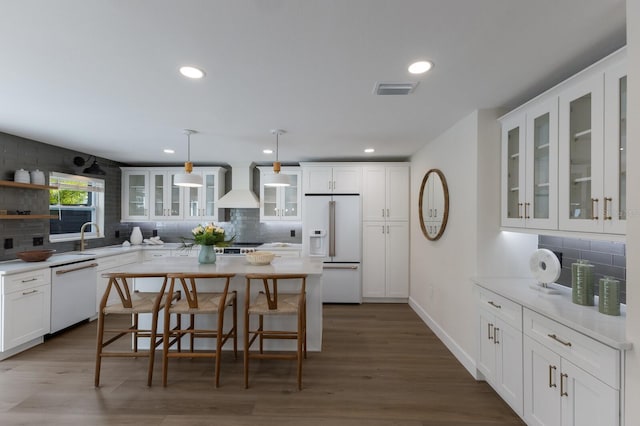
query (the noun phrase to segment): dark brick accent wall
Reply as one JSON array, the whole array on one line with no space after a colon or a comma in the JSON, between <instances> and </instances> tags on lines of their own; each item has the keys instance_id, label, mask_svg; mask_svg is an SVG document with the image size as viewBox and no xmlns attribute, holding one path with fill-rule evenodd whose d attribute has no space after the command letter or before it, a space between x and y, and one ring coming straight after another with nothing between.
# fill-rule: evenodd
<instances>
[{"instance_id":1,"label":"dark brick accent wall","mask_svg":"<svg viewBox=\"0 0 640 426\"><path fill-rule=\"evenodd\" d=\"M540 235L538 239L538 247L562 253L562 268L561 275L557 283L571 288L571 264L580 259L585 259L594 265L595 290L598 294L598 280L604 276L611 276L619 280L621 285L621 302L626 304L626 247L624 243L594 240L581 239Z\"/></svg>"},{"instance_id":2,"label":"dark brick accent wall","mask_svg":"<svg viewBox=\"0 0 640 426\"><path fill-rule=\"evenodd\" d=\"M53 171L72 174L81 174L86 166L78 167L73 164L73 158L78 155L86 159L89 154L62 148L0 132L0 180L14 180L14 171L21 168L30 171L38 169L44 172L48 183L48 174ZM49 233L49 220L39 220L27 219L23 220L0 220L0 260L16 259L16 252L33 249L33 237L42 237L45 244L41 248L55 249L59 252L71 251L77 248L78 242L64 242L52 244L48 241ZM121 172L119 167L121 164L99 157L98 162L107 175L99 176L105 180L105 226L103 239L88 240L89 247L117 244L122 242L125 238L115 238L115 231L129 227L120 224ZM48 214L48 195L46 191L0 187L0 209L13 210L31 210L31 214ZM4 242L6 238L13 238L13 249L4 249Z\"/></svg>"}]
</instances>

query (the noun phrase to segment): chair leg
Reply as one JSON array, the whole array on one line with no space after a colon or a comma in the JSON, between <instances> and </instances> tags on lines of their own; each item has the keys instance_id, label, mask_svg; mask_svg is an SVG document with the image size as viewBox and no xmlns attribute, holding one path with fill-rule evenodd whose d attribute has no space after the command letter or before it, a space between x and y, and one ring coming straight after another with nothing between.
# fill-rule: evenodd
<instances>
[{"instance_id":1,"label":"chair leg","mask_svg":"<svg viewBox=\"0 0 640 426\"><path fill-rule=\"evenodd\" d=\"M98 325L96 341L96 359L95 372L94 383L95 387L99 387L100 376L102 353L102 345L104 333L104 321L105 317L104 313L100 312L98 319Z\"/></svg>"},{"instance_id":2,"label":"chair leg","mask_svg":"<svg viewBox=\"0 0 640 426\"><path fill-rule=\"evenodd\" d=\"M148 374L148 379L147 386L151 386L152 384L153 371L155 358L155 353L157 345L157 327L159 312L155 310L152 314L152 318L149 343L149 347Z\"/></svg>"},{"instance_id":3,"label":"chair leg","mask_svg":"<svg viewBox=\"0 0 640 426\"><path fill-rule=\"evenodd\" d=\"M171 339L170 322L170 314L169 310L165 309L164 315L163 336L163 364L162 383L165 388L167 386L168 370L168 360L169 344Z\"/></svg>"},{"instance_id":4,"label":"chair leg","mask_svg":"<svg viewBox=\"0 0 640 426\"><path fill-rule=\"evenodd\" d=\"M139 329L138 320L138 314L136 313L137 314L132 314L133 316L133 323L132 327L136 330L133 334L133 350L134 352L138 352L138 334L137 330Z\"/></svg>"},{"instance_id":5,"label":"chair leg","mask_svg":"<svg viewBox=\"0 0 640 426\"><path fill-rule=\"evenodd\" d=\"M304 315L304 309L298 314L297 335L297 378L298 390L302 390L302 363L303 341L305 340L304 335L304 327L303 323Z\"/></svg>"},{"instance_id":6,"label":"chair leg","mask_svg":"<svg viewBox=\"0 0 640 426\"><path fill-rule=\"evenodd\" d=\"M249 307L245 307L244 324L244 351L243 355L244 359L244 381L245 389L249 388L248 387L248 381L249 359L249 315L247 309Z\"/></svg>"},{"instance_id":7,"label":"chair leg","mask_svg":"<svg viewBox=\"0 0 640 426\"><path fill-rule=\"evenodd\" d=\"M264 320L263 315L259 315L259 329L258 327L259 335L259 350L260 354L263 354L263 338L264 324Z\"/></svg>"},{"instance_id":8,"label":"chair leg","mask_svg":"<svg viewBox=\"0 0 640 426\"><path fill-rule=\"evenodd\" d=\"M233 332L232 336L233 340L234 355L234 359L237 360L238 357L237 352L237 338L238 334L237 321L237 294L236 292L236 297L234 298L232 306L233 320Z\"/></svg>"}]
</instances>

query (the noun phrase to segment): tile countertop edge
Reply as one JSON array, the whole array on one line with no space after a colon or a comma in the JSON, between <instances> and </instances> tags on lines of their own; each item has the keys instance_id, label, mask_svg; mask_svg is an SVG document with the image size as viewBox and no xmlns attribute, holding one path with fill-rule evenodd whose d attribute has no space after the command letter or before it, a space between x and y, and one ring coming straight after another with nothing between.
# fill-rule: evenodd
<instances>
[{"instance_id":1,"label":"tile countertop edge","mask_svg":"<svg viewBox=\"0 0 640 426\"><path fill-rule=\"evenodd\" d=\"M563 324L587 336L619 350L630 350L633 345L626 339L626 306L621 304L621 316L611 316L599 313L596 299L595 306L584 306L571 303L571 288L554 284L550 285L559 290L561 294L548 294L529 287L538 283L533 279L517 277L512 278L482 277L474 277L470 280L477 285L500 295L531 310Z\"/></svg>"}]
</instances>

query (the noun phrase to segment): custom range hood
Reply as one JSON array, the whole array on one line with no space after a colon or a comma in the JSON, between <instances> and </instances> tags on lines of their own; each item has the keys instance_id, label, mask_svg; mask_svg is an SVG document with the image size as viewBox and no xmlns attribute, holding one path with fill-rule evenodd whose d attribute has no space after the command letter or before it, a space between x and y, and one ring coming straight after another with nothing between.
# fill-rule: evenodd
<instances>
[{"instance_id":1,"label":"custom range hood","mask_svg":"<svg viewBox=\"0 0 640 426\"><path fill-rule=\"evenodd\" d=\"M259 208L259 198L253 193L253 163L231 163L232 173L232 189L218 201L217 208Z\"/></svg>"}]
</instances>

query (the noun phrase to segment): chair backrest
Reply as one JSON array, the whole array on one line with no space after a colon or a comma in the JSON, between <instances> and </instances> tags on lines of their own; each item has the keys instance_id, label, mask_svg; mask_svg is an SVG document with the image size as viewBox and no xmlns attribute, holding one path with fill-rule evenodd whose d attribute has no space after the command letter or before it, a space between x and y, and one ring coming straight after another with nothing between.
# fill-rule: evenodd
<instances>
[{"instance_id":1,"label":"chair backrest","mask_svg":"<svg viewBox=\"0 0 640 426\"><path fill-rule=\"evenodd\" d=\"M298 293L302 296L304 296L306 289L306 274L246 274L246 293L245 297L248 304L250 293L251 280L262 280L264 292L266 297L269 310L278 310L278 295L279 291L278 286L278 281L291 280L299 280ZM286 293L291 293L291 291L287 289Z\"/></svg>"},{"instance_id":2,"label":"chair backrest","mask_svg":"<svg viewBox=\"0 0 640 426\"><path fill-rule=\"evenodd\" d=\"M232 273L169 273L166 278L170 280L170 285L168 293L168 301L173 294L176 280L180 282L184 294L190 308L197 309L198 307L198 291L196 281L202 279L224 279L224 286L222 290L215 291L221 293L221 305L224 306L227 296L231 279L236 275Z\"/></svg>"},{"instance_id":3,"label":"chair backrest","mask_svg":"<svg viewBox=\"0 0 640 426\"><path fill-rule=\"evenodd\" d=\"M109 280L100 304L101 308L106 306L110 293L115 289L119 296L122 304L124 308L132 308L132 290L130 285L128 279L134 280L136 278L163 278L163 283L158 292L163 294L166 288L167 280L166 274L162 273L131 273L115 272L113 273L103 273L102 276L109 278Z\"/></svg>"}]
</instances>

